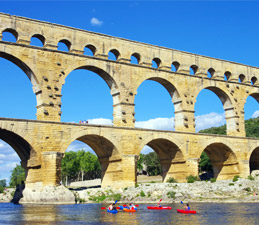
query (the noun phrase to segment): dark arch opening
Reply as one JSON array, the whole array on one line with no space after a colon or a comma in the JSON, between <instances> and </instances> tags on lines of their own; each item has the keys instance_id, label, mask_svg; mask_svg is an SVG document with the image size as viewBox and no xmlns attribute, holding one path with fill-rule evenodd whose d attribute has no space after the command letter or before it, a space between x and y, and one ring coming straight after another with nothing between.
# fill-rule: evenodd
<instances>
[{"instance_id":1,"label":"dark arch opening","mask_svg":"<svg viewBox=\"0 0 259 225\"><path fill-rule=\"evenodd\" d=\"M140 60L140 55L137 53L133 53L131 56L131 63L134 64L139 64Z\"/></svg>"},{"instance_id":2,"label":"dark arch opening","mask_svg":"<svg viewBox=\"0 0 259 225\"><path fill-rule=\"evenodd\" d=\"M96 47L92 45L87 45L86 47L85 45L84 51L84 55L93 56L95 56L96 51Z\"/></svg>"},{"instance_id":3,"label":"dark arch opening","mask_svg":"<svg viewBox=\"0 0 259 225\"><path fill-rule=\"evenodd\" d=\"M61 116L62 121L70 122L73 121L88 121L88 123L101 124L108 125L112 125L113 105L113 93L116 93L117 89L117 85L113 79L108 73L101 69L96 67L90 66L82 66L72 71L66 78L66 82L62 89L62 118Z\"/></svg>"},{"instance_id":4,"label":"dark arch opening","mask_svg":"<svg viewBox=\"0 0 259 225\"><path fill-rule=\"evenodd\" d=\"M239 175L239 168L237 160L235 155L231 149L225 145L221 143L213 143L206 147L204 151L209 158L209 159L211 163L213 172L212 173L213 177L220 180L232 179L234 176Z\"/></svg>"},{"instance_id":5,"label":"dark arch opening","mask_svg":"<svg viewBox=\"0 0 259 225\"><path fill-rule=\"evenodd\" d=\"M120 55L119 51L115 49L113 49L109 51L108 55L108 59L111 60L117 61Z\"/></svg>"},{"instance_id":6,"label":"dark arch opening","mask_svg":"<svg viewBox=\"0 0 259 225\"><path fill-rule=\"evenodd\" d=\"M207 77L210 78L212 78L215 72L216 71L212 68L211 68L209 69L208 69L207 73Z\"/></svg>"},{"instance_id":7,"label":"dark arch opening","mask_svg":"<svg viewBox=\"0 0 259 225\"><path fill-rule=\"evenodd\" d=\"M243 83L245 80L245 75L241 74L239 76L238 82L239 80L239 83Z\"/></svg>"},{"instance_id":8,"label":"dark arch opening","mask_svg":"<svg viewBox=\"0 0 259 225\"><path fill-rule=\"evenodd\" d=\"M179 68L180 64L179 62L175 61L174 61L171 66L171 70L174 72L177 72Z\"/></svg>"},{"instance_id":9,"label":"dark arch opening","mask_svg":"<svg viewBox=\"0 0 259 225\"><path fill-rule=\"evenodd\" d=\"M227 81L231 78L231 73L228 71L226 71L224 75L224 80Z\"/></svg>"},{"instance_id":10,"label":"dark arch opening","mask_svg":"<svg viewBox=\"0 0 259 225\"><path fill-rule=\"evenodd\" d=\"M2 41L15 42L16 42L18 38L18 34L16 30L9 28L5 29L2 33Z\"/></svg>"},{"instance_id":11,"label":"dark arch opening","mask_svg":"<svg viewBox=\"0 0 259 225\"><path fill-rule=\"evenodd\" d=\"M45 37L39 34L36 34L32 36L31 39L30 45L41 47L43 47L45 43Z\"/></svg>"},{"instance_id":12,"label":"dark arch opening","mask_svg":"<svg viewBox=\"0 0 259 225\"><path fill-rule=\"evenodd\" d=\"M259 170L259 147L257 147L252 153L249 160L250 173L251 175L252 171L257 170Z\"/></svg>"},{"instance_id":13,"label":"dark arch opening","mask_svg":"<svg viewBox=\"0 0 259 225\"><path fill-rule=\"evenodd\" d=\"M193 65L191 66L190 67L190 75L195 75L198 69L198 66L194 65Z\"/></svg>"},{"instance_id":14,"label":"dark arch opening","mask_svg":"<svg viewBox=\"0 0 259 225\"><path fill-rule=\"evenodd\" d=\"M58 50L60 51L64 51L69 52L71 47L71 42L65 39L63 39L59 41L58 46Z\"/></svg>"},{"instance_id":15,"label":"dark arch opening","mask_svg":"<svg viewBox=\"0 0 259 225\"><path fill-rule=\"evenodd\" d=\"M155 68L159 68L161 63L161 60L158 58L154 58L152 61L152 67Z\"/></svg>"},{"instance_id":16,"label":"dark arch opening","mask_svg":"<svg viewBox=\"0 0 259 225\"><path fill-rule=\"evenodd\" d=\"M252 86L257 85L257 78L256 77L252 77L251 80L251 85L254 85Z\"/></svg>"}]
</instances>

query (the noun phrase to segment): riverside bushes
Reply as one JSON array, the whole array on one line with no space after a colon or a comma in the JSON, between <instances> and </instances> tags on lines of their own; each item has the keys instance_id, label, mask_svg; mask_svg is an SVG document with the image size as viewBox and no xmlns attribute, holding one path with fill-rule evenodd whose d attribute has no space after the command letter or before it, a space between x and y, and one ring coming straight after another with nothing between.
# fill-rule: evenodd
<instances>
[{"instance_id":1,"label":"riverside bushes","mask_svg":"<svg viewBox=\"0 0 259 225\"><path fill-rule=\"evenodd\" d=\"M196 181L200 181L199 177L191 175L186 177L187 183L194 183Z\"/></svg>"},{"instance_id":2,"label":"riverside bushes","mask_svg":"<svg viewBox=\"0 0 259 225\"><path fill-rule=\"evenodd\" d=\"M177 180L175 178L171 177L170 176L166 182L169 183L177 183Z\"/></svg>"}]
</instances>

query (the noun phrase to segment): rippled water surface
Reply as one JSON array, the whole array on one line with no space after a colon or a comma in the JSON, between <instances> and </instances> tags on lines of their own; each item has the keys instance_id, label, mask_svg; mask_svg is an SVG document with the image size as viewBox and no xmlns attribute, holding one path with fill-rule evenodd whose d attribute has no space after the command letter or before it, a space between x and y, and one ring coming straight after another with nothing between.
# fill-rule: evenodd
<instances>
[{"instance_id":1,"label":"rippled water surface","mask_svg":"<svg viewBox=\"0 0 259 225\"><path fill-rule=\"evenodd\" d=\"M120 211L116 214L107 213L106 210L101 210L101 207L108 205L96 204L61 205L14 205L10 203L0 203L0 224L80 224L132 224L130 225L139 224L143 225L146 224L231 224L235 225L242 224L259 224L259 216L258 211L259 207L259 203L226 204L212 203L196 203L191 204L191 209L197 211L196 215L180 214L176 212L176 208L181 208L181 204L166 204L172 206L172 210L159 211L147 210L147 204L140 205L138 211L135 213L129 213Z\"/></svg>"}]
</instances>

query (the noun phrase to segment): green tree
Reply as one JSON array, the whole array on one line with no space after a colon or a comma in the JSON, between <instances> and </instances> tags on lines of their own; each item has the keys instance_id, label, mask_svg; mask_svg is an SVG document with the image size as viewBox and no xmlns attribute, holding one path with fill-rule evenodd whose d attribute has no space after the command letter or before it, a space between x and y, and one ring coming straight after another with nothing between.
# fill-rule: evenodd
<instances>
[{"instance_id":1,"label":"green tree","mask_svg":"<svg viewBox=\"0 0 259 225\"><path fill-rule=\"evenodd\" d=\"M150 153L145 155L144 159L144 163L146 166L148 175L151 176L153 176L160 175L162 170L161 167L160 161L157 154L154 152L150 152Z\"/></svg>"},{"instance_id":2,"label":"green tree","mask_svg":"<svg viewBox=\"0 0 259 225\"><path fill-rule=\"evenodd\" d=\"M79 168L79 163L77 159L77 154L78 153L70 151L72 152L66 152L64 157L62 160L61 168L62 170L61 174L62 180L62 182L68 185L68 182L76 180L77 176L78 178Z\"/></svg>"},{"instance_id":3,"label":"green tree","mask_svg":"<svg viewBox=\"0 0 259 225\"><path fill-rule=\"evenodd\" d=\"M25 181L25 171L22 167L21 165L16 165L16 166L11 172L10 182L10 186L15 186L22 183L22 181Z\"/></svg>"},{"instance_id":4,"label":"green tree","mask_svg":"<svg viewBox=\"0 0 259 225\"><path fill-rule=\"evenodd\" d=\"M1 181L0 179L0 186L2 187L6 187L6 179L2 179Z\"/></svg>"},{"instance_id":5,"label":"green tree","mask_svg":"<svg viewBox=\"0 0 259 225\"><path fill-rule=\"evenodd\" d=\"M209 172L213 172L213 168L209 157L208 156L205 152L202 152L200 159L199 166L199 170L200 172L204 171Z\"/></svg>"},{"instance_id":6,"label":"green tree","mask_svg":"<svg viewBox=\"0 0 259 225\"><path fill-rule=\"evenodd\" d=\"M143 170L144 160L145 155L141 154L140 153L137 163L137 171L139 172Z\"/></svg>"}]
</instances>

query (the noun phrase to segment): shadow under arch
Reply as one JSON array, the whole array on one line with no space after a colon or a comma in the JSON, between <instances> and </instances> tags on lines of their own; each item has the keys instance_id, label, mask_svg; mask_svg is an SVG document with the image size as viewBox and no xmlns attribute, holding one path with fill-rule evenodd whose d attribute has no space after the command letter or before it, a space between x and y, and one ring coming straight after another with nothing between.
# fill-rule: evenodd
<instances>
[{"instance_id":1,"label":"shadow under arch","mask_svg":"<svg viewBox=\"0 0 259 225\"><path fill-rule=\"evenodd\" d=\"M27 76L31 82L33 86L33 90L35 94L38 90L39 92L39 86L38 88L39 83L35 75L28 65L27 65L22 61L16 57L12 55L5 52L1 52L0 50L0 57L5 59L13 63L21 69Z\"/></svg>"},{"instance_id":2,"label":"shadow under arch","mask_svg":"<svg viewBox=\"0 0 259 225\"><path fill-rule=\"evenodd\" d=\"M76 138L75 140L81 141L91 147L96 154L101 165L101 176L102 184L101 182L102 187L108 186L112 186L112 183L121 180L122 173L121 168L120 161L121 163L121 157L117 149L113 143L106 138L102 136L94 134L86 134L88 135L83 135Z\"/></svg>"},{"instance_id":3,"label":"shadow under arch","mask_svg":"<svg viewBox=\"0 0 259 225\"><path fill-rule=\"evenodd\" d=\"M259 147L258 147L256 148L255 148L250 156L249 161L250 174L251 174L253 170L259 170Z\"/></svg>"},{"instance_id":4,"label":"shadow under arch","mask_svg":"<svg viewBox=\"0 0 259 225\"><path fill-rule=\"evenodd\" d=\"M206 153L210 160L212 165L214 177L218 180L223 180L232 179L235 175L239 175L240 171L239 170L239 166L236 155L234 153L228 146L222 143L212 143L207 146L204 150L205 154Z\"/></svg>"},{"instance_id":5,"label":"shadow under arch","mask_svg":"<svg viewBox=\"0 0 259 225\"><path fill-rule=\"evenodd\" d=\"M174 143L166 139L162 138L160 138L149 141L146 145L153 149L157 154L159 158L161 164L162 170L162 177L164 182L165 182L171 177L181 182L185 180L186 175L186 171L185 166L186 161L182 152L178 146Z\"/></svg>"}]
</instances>

